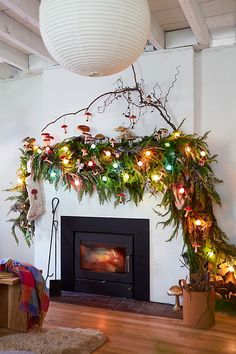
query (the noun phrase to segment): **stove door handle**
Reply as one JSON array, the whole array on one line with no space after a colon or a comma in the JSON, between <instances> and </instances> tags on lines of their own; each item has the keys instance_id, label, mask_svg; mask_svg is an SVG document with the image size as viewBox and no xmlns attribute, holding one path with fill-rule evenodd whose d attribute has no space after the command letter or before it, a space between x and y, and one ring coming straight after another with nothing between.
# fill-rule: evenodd
<instances>
[{"instance_id":1,"label":"stove door handle","mask_svg":"<svg viewBox=\"0 0 236 354\"><path fill-rule=\"evenodd\" d=\"M127 255L125 259L125 272L128 273L129 273L130 269L130 255Z\"/></svg>"}]
</instances>

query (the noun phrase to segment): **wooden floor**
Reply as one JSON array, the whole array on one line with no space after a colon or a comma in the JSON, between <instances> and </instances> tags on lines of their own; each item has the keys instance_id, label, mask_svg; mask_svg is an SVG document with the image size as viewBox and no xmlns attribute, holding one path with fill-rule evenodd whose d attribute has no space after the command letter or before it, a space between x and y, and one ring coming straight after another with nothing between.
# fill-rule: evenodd
<instances>
[{"instance_id":1,"label":"wooden floor","mask_svg":"<svg viewBox=\"0 0 236 354\"><path fill-rule=\"evenodd\" d=\"M129 313L115 311L89 307L51 302L49 311L45 320L44 328L51 328L60 326L74 328L78 327L99 329L107 335L108 339L106 344L96 351L97 354L153 354L155 353L174 354L236 354L236 317L231 316L224 314L217 314L216 319L216 326L209 330L195 330L184 327L181 320L158 317Z\"/></svg>"}]
</instances>

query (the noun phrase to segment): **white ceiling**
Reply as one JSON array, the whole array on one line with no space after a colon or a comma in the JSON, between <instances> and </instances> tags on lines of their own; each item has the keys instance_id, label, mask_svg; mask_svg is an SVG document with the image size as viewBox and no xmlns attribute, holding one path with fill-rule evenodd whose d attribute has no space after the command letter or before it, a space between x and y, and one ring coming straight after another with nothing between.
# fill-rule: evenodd
<instances>
[{"instance_id":1,"label":"white ceiling","mask_svg":"<svg viewBox=\"0 0 236 354\"><path fill-rule=\"evenodd\" d=\"M224 43L229 44L235 43L236 23L236 0L148 0L151 9L152 17L151 31L149 41L153 44L156 49L161 49L192 44L199 49L205 48L211 46L213 42L220 44ZM21 72L27 73L36 70L35 62L41 63L56 64L47 51L40 36L38 16L40 0L0 0L0 79L13 77ZM179 40L181 34L184 34L185 42Z\"/></svg>"}]
</instances>

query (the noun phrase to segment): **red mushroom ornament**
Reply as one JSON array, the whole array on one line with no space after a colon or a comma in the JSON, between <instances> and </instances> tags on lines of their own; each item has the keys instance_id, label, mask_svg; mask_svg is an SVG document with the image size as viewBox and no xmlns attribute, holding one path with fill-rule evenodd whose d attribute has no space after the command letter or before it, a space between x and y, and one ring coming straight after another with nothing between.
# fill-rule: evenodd
<instances>
[{"instance_id":1,"label":"red mushroom ornament","mask_svg":"<svg viewBox=\"0 0 236 354\"><path fill-rule=\"evenodd\" d=\"M125 195L124 193L119 193L118 192L117 197L119 197L119 203L124 203L125 201L126 196Z\"/></svg>"},{"instance_id":2,"label":"red mushroom ornament","mask_svg":"<svg viewBox=\"0 0 236 354\"><path fill-rule=\"evenodd\" d=\"M197 253L198 252L198 248L202 246L196 242L195 241L192 245L193 249L194 247L194 252Z\"/></svg>"},{"instance_id":3,"label":"red mushroom ornament","mask_svg":"<svg viewBox=\"0 0 236 354\"><path fill-rule=\"evenodd\" d=\"M88 112L87 110L84 114L85 118L86 118L86 122L88 122L90 117L92 116L92 113Z\"/></svg>"},{"instance_id":4,"label":"red mushroom ornament","mask_svg":"<svg viewBox=\"0 0 236 354\"><path fill-rule=\"evenodd\" d=\"M184 217L187 217L189 213L190 212L194 209L191 208L193 207L187 206L184 208L185 212Z\"/></svg>"},{"instance_id":5,"label":"red mushroom ornament","mask_svg":"<svg viewBox=\"0 0 236 354\"><path fill-rule=\"evenodd\" d=\"M31 194L33 195L34 199L34 200L38 200L37 199L38 190L36 189L32 189Z\"/></svg>"},{"instance_id":6,"label":"red mushroom ornament","mask_svg":"<svg viewBox=\"0 0 236 354\"><path fill-rule=\"evenodd\" d=\"M67 132L67 128L69 127L65 124L64 123L61 127L63 130L64 128L64 134L68 133Z\"/></svg>"}]
</instances>

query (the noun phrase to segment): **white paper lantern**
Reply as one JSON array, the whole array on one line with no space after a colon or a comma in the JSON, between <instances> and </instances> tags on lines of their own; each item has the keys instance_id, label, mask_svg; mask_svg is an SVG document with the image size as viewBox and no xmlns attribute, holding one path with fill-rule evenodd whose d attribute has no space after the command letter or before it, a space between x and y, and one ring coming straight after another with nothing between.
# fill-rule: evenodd
<instances>
[{"instance_id":1,"label":"white paper lantern","mask_svg":"<svg viewBox=\"0 0 236 354\"><path fill-rule=\"evenodd\" d=\"M49 52L58 63L70 71L87 76L104 76L113 74L121 71L128 67L137 59L144 49L149 34L150 22L150 12L147 0L42 0L40 7L40 29L43 40Z\"/></svg>"}]
</instances>

